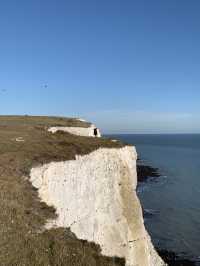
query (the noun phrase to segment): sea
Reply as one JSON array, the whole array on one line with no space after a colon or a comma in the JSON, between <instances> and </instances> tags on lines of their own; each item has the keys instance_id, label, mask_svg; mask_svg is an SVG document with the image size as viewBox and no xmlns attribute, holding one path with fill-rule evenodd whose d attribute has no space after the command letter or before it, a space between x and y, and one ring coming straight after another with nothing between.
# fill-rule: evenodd
<instances>
[{"instance_id":1,"label":"sea","mask_svg":"<svg viewBox=\"0 0 200 266\"><path fill-rule=\"evenodd\" d=\"M114 139L119 139L126 143L133 144L136 148L137 152L142 164L159 168L160 178L149 178L147 182L138 184L138 195L146 214L144 218L146 227L151 236L154 245L160 249L162 249L175 252L183 257L197 261L197 265L200 265L200 134L126 134L108 136Z\"/></svg>"}]
</instances>

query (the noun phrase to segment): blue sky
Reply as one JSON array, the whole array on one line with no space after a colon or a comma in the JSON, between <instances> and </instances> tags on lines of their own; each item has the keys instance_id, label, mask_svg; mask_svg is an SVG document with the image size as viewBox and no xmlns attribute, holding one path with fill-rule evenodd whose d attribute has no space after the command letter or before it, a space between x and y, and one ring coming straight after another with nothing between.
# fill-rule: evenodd
<instances>
[{"instance_id":1,"label":"blue sky","mask_svg":"<svg viewBox=\"0 0 200 266\"><path fill-rule=\"evenodd\" d=\"M95 122L106 132L151 133L173 133L200 132L200 2L184 0L142 0L138 1L130 0L75 0L71 1L57 0L30 0L13 1L9 0L0 3L0 114L22 114L80 116Z\"/></svg>"}]
</instances>

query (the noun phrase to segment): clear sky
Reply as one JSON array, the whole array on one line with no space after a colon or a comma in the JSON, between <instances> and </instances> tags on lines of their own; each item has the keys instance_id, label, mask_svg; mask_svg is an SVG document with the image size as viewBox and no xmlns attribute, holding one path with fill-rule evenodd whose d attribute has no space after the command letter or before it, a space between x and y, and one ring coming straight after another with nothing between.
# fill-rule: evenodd
<instances>
[{"instance_id":1,"label":"clear sky","mask_svg":"<svg viewBox=\"0 0 200 266\"><path fill-rule=\"evenodd\" d=\"M0 114L22 114L80 116L95 122L106 132L149 133L158 132L200 132L200 0L174 0L79 0L15 0L1 1L0 8Z\"/></svg>"}]
</instances>

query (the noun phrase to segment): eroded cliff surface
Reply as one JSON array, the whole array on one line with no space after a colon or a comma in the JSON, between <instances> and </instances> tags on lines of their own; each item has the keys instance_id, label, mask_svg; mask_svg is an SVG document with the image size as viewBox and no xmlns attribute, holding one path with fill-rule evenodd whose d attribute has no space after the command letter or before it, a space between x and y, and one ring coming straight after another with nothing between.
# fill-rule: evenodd
<instances>
[{"instance_id":1,"label":"eroded cliff surface","mask_svg":"<svg viewBox=\"0 0 200 266\"><path fill-rule=\"evenodd\" d=\"M0 266L20 265L41 266L74 266L123 266L127 263L142 266L148 265L153 266L162 265L160 259L157 255L144 228L141 209L135 192L136 180L135 160L136 154L134 150L120 142L102 138L94 138L79 136L59 131L53 134L47 131L51 127L65 127L69 128L76 127L80 134L79 128L90 128L92 124L72 118L52 117L8 116L0 116L0 221L1 225L0 236ZM32 182L39 191L33 187L30 181L30 171Z\"/></svg>"},{"instance_id":2,"label":"eroded cliff surface","mask_svg":"<svg viewBox=\"0 0 200 266\"><path fill-rule=\"evenodd\" d=\"M53 161L57 162L71 160L75 160L76 155L83 155L88 154L102 147L123 147L123 144L119 142L114 143L107 139L101 138L90 138L59 132L52 134L47 129L52 126L75 127L81 127L88 128L92 124L72 118L50 117L8 116L0 116L0 225L0 266L9 266L13 265L22 266L64 266L68 265L73 266L124 266L124 259L113 257L107 257L102 255L99 246L87 241L79 240L68 228L43 229L48 219L55 218L55 208L49 207L45 202L40 200L38 196L38 192L32 185L29 180L30 169L35 166L47 164Z\"/></svg>"},{"instance_id":3,"label":"eroded cliff surface","mask_svg":"<svg viewBox=\"0 0 200 266\"><path fill-rule=\"evenodd\" d=\"M76 156L76 160L71 160L60 162L54 162L38 167L32 168L31 173L31 182L39 190L39 197L49 205L56 207L57 219L47 221L46 228L59 227L68 227L79 239L83 239L100 245L103 255L113 257L115 256L125 258L127 266L158 266L165 265L152 246L150 238L144 226L141 207L136 194L137 179L136 166L137 155L134 147L127 146L122 148L101 148L89 154L82 156Z\"/></svg>"}]
</instances>

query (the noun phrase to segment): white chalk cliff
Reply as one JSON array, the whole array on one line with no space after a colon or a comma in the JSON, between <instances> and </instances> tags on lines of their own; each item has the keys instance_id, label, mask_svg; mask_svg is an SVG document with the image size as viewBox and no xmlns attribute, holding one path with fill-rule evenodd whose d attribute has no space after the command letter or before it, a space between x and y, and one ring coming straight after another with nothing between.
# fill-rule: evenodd
<instances>
[{"instance_id":1,"label":"white chalk cliff","mask_svg":"<svg viewBox=\"0 0 200 266\"><path fill-rule=\"evenodd\" d=\"M95 137L101 137L101 134L98 128L96 128L96 126L92 124L90 127L65 127L59 126L51 127L47 130L52 133L56 133L58 131L68 132L69 133L80 136ZM96 134L95 136L95 132L96 130Z\"/></svg>"},{"instance_id":2,"label":"white chalk cliff","mask_svg":"<svg viewBox=\"0 0 200 266\"><path fill-rule=\"evenodd\" d=\"M100 245L103 255L122 257L126 259L126 266L160 266L165 265L154 249L149 236L145 229L143 219L141 207L136 192L137 181L136 164L137 155L134 147L127 146L123 148L101 148L87 155L81 156L77 156L76 160L72 160L61 162L52 162L40 167L36 167L31 170L30 178L33 185L38 189L40 198L49 205L55 207L57 212L57 219L48 221L46 228L57 227L70 227L71 231L76 234L77 238L90 241Z\"/></svg>"}]
</instances>

